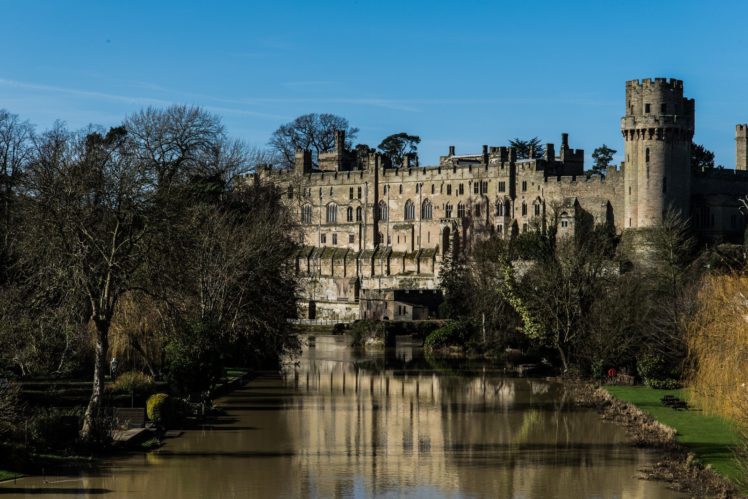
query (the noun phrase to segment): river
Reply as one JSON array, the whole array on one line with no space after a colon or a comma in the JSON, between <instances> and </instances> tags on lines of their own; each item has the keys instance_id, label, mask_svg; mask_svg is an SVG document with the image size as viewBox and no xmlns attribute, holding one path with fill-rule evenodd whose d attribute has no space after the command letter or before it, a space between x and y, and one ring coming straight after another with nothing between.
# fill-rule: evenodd
<instances>
[{"instance_id":1,"label":"river","mask_svg":"<svg viewBox=\"0 0 748 499\"><path fill-rule=\"evenodd\" d=\"M187 430L156 451L118 457L74 473L25 478L0 485L0 495L7 497L212 498L401 498L642 498L653 499L683 497L659 483L636 479L637 471L655 457L648 451L631 447L621 427L601 420L594 411L573 407L561 386L541 380L508 377L481 364L426 360L420 348L403 338L395 349L379 354L357 354L346 345L343 337L318 336L315 347L304 349L300 358L280 375L265 374L217 402L226 413L199 429Z\"/></svg>"}]
</instances>

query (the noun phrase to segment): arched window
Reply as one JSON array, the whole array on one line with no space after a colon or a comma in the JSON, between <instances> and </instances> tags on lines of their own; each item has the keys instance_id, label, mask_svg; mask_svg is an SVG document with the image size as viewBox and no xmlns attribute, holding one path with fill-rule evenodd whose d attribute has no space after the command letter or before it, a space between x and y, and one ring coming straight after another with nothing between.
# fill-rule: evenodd
<instances>
[{"instance_id":1,"label":"arched window","mask_svg":"<svg viewBox=\"0 0 748 499\"><path fill-rule=\"evenodd\" d=\"M536 200L534 204L534 215L536 216L540 216L541 214L541 204L540 200Z\"/></svg>"},{"instance_id":2,"label":"arched window","mask_svg":"<svg viewBox=\"0 0 748 499\"><path fill-rule=\"evenodd\" d=\"M425 220L429 220L432 219L432 205L430 201L431 200L425 199L422 204L421 219Z\"/></svg>"},{"instance_id":3,"label":"arched window","mask_svg":"<svg viewBox=\"0 0 748 499\"><path fill-rule=\"evenodd\" d=\"M410 200L408 200L405 205L405 220L414 220L415 218L415 210L414 203Z\"/></svg>"},{"instance_id":4,"label":"arched window","mask_svg":"<svg viewBox=\"0 0 748 499\"><path fill-rule=\"evenodd\" d=\"M523 201L521 209L521 212L522 216L526 216L527 214L527 206L526 202Z\"/></svg>"},{"instance_id":5,"label":"arched window","mask_svg":"<svg viewBox=\"0 0 748 499\"><path fill-rule=\"evenodd\" d=\"M302 223L305 224L311 224L312 222L312 206L310 205L304 205L301 210L301 215Z\"/></svg>"},{"instance_id":6,"label":"arched window","mask_svg":"<svg viewBox=\"0 0 748 499\"><path fill-rule=\"evenodd\" d=\"M357 207L356 210L356 221L360 222L361 220L362 222L362 209L361 207Z\"/></svg>"},{"instance_id":7,"label":"arched window","mask_svg":"<svg viewBox=\"0 0 748 499\"><path fill-rule=\"evenodd\" d=\"M383 221L387 221L388 219L388 207L385 201L381 201L380 200L378 209L379 213L379 220Z\"/></svg>"},{"instance_id":8,"label":"arched window","mask_svg":"<svg viewBox=\"0 0 748 499\"><path fill-rule=\"evenodd\" d=\"M465 217L465 213L466 213L465 209L465 205L461 202L459 202L457 208L457 217L460 218L460 219Z\"/></svg>"},{"instance_id":9,"label":"arched window","mask_svg":"<svg viewBox=\"0 0 748 499\"><path fill-rule=\"evenodd\" d=\"M497 201L496 206L496 216L503 216L504 214L504 209L503 202L501 201Z\"/></svg>"},{"instance_id":10,"label":"arched window","mask_svg":"<svg viewBox=\"0 0 748 499\"><path fill-rule=\"evenodd\" d=\"M353 209L352 207L348 207L346 211L346 218L348 222L352 222L353 220Z\"/></svg>"},{"instance_id":11,"label":"arched window","mask_svg":"<svg viewBox=\"0 0 748 499\"><path fill-rule=\"evenodd\" d=\"M449 203L447 203L445 207L445 218L452 218L452 214L453 208L451 204Z\"/></svg>"},{"instance_id":12,"label":"arched window","mask_svg":"<svg viewBox=\"0 0 748 499\"><path fill-rule=\"evenodd\" d=\"M337 219L337 205L334 203L330 203L327 207L327 213L326 222L329 223L336 223Z\"/></svg>"},{"instance_id":13,"label":"arched window","mask_svg":"<svg viewBox=\"0 0 748 499\"><path fill-rule=\"evenodd\" d=\"M510 203L510 202L508 199L504 201L504 216L509 216L512 214L510 208L511 208Z\"/></svg>"}]
</instances>

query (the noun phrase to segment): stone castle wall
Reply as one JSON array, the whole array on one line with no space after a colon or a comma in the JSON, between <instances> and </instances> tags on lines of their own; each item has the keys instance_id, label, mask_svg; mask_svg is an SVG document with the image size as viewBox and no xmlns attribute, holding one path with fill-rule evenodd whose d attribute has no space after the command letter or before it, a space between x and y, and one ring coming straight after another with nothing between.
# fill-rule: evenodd
<instances>
[{"instance_id":1,"label":"stone castle wall","mask_svg":"<svg viewBox=\"0 0 748 499\"><path fill-rule=\"evenodd\" d=\"M563 133L560 149L548 143L543 158L519 160L513 148L483 146L481 154L457 155L453 146L436 166L391 168L379 154L371 154L362 162L341 147L346 137L338 133L336 149L321 155L316 168L309 152L297 152L295 168L288 170L263 169L256 178L279 185L286 203L299 217L303 231L303 247L295 262L303 283L304 313L321 319L352 320L358 317L358 302L362 290L389 289L436 289L443 256L470 246L475 239L491 234L504 237L559 221L559 235L572 235L578 223L607 224L619 232L656 225L670 206L690 216L698 232L707 239L739 238L746 224L738 210L738 198L748 194L748 173L718 170L692 174L690 167L690 146L694 128L694 101L683 97L683 82L658 78L653 80L629 81L626 85L626 112L620 123L624 141L624 161L620 168L611 167L605 176L584 173L584 151L568 147L568 135ZM748 144L748 126L736 127L738 166Z\"/></svg>"}]
</instances>

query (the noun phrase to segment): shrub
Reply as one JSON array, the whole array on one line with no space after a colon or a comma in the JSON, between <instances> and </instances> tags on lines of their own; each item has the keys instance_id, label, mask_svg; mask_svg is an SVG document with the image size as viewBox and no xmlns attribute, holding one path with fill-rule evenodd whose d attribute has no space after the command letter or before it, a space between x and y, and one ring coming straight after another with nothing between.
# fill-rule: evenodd
<instances>
[{"instance_id":1,"label":"shrub","mask_svg":"<svg viewBox=\"0 0 748 499\"><path fill-rule=\"evenodd\" d=\"M30 443L34 448L40 451L68 449L75 444L82 419L82 408L40 408L28 419L27 430L27 436Z\"/></svg>"},{"instance_id":2,"label":"shrub","mask_svg":"<svg viewBox=\"0 0 748 499\"><path fill-rule=\"evenodd\" d=\"M470 335L470 327L469 323L461 321L449 321L443 326L435 330L429 334L424 342L424 347L430 350L444 348L450 346L463 345Z\"/></svg>"},{"instance_id":3,"label":"shrub","mask_svg":"<svg viewBox=\"0 0 748 499\"><path fill-rule=\"evenodd\" d=\"M383 325L379 322L367 320L356 320L351 326L352 346L361 346L369 339L383 336Z\"/></svg>"},{"instance_id":4,"label":"shrub","mask_svg":"<svg viewBox=\"0 0 748 499\"><path fill-rule=\"evenodd\" d=\"M148 418L159 426L166 427L173 423L174 416L173 405L171 399L168 394L162 393L158 393L153 395L147 400L146 407Z\"/></svg>"},{"instance_id":5,"label":"shrub","mask_svg":"<svg viewBox=\"0 0 748 499\"><path fill-rule=\"evenodd\" d=\"M150 393L154 387L154 382L152 377L146 374L136 371L130 371L121 374L110 387L111 392L143 394Z\"/></svg>"},{"instance_id":6,"label":"shrub","mask_svg":"<svg viewBox=\"0 0 748 499\"><path fill-rule=\"evenodd\" d=\"M180 332L167 343L165 350L165 362L166 380L172 388L181 394L199 393L213 388L224 375L224 365L218 327L210 323L198 322L186 325Z\"/></svg>"},{"instance_id":7,"label":"shrub","mask_svg":"<svg viewBox=\"0 0 748 499\"><path fill-rule=\"evenodd\" d=\"M682 383L678 380L670 378L666 379L648 379L646 382L647 385L654 389L668 390L672 390L682 388Z\"/></svg>"},{"instance_id":8,"label":"shrub","mask_svg":"<svg viewBox=\"0 0 748 499\"><path fill-rule=\"evenodd\" d=\"M19 388L17 384L8 380L0 379L0 435L13 432L16 428L21 411L19 399Z\"/></svg>"},{"instance_id":9,"label":"shrub","mask_svg":"<svg viewBox=\"0 0 748 499\"><path fill-rule=\"evenodd\" d=\"M677 376L676 370L666 358L662 354L648 353L641 354L637 360L637 372L646 385L655 388L670 386L680 386Z\"/></svg>"}]
</instances>

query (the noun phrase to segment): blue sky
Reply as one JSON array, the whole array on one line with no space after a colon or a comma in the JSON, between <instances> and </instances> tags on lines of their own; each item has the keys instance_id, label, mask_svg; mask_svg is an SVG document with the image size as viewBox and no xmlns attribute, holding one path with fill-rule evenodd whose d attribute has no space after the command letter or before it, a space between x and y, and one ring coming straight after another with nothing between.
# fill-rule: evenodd
<instances>
[{"instance_id":1,"label":"blue sky","mask_svg":"<svg viewBox=\"0 0 748 499\"><path fill-rule=\"evenodd\" d=\"M717 2L633 0L622 1L492 2L351 1L305 2L75 1L0 0L0 105L45 129L59 118L75 129L91 123L113 126L127 114L148 105L163 106L174 102L200 105L222 116L230 134L263 146L275 128L294 117L309 112L330 112L344 116L361 130L358 141L376 146L383 137L401 130L422 136L421 163L432 164L454 144L458 153L478 152L482 144L503 145L511 138L539 136L543 141L559 143L561 132L569 132L572 147L584 148L588 156L602 142L622 150L618 121L624 110L624 83L629 79L660 76L684 79L687 96L696 98L697 128L695 140L716 152L719 164L734 166L734 124L748 121L748 1Z\"/></svg>"}]
</instances>

